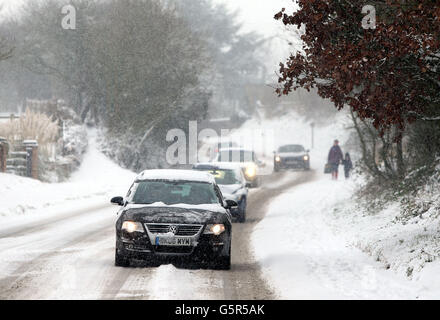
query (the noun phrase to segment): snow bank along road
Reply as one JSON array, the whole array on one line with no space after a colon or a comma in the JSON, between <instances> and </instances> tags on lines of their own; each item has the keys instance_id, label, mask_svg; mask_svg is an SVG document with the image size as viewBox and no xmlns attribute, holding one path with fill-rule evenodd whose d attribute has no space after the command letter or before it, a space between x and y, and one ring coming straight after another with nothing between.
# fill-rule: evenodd
<instances>
[{"instance_id":1,"label":"snow bank along road","mask_svg":"<svg viewBox=\"0 0 440 320\"><path fill-rule=\"evenodd\" d=\"M265 218L252 231L252 242L256 258L262 267L263 277L275 287L276 298L287 299L438 299L440 295L438 278L439 266L430 262L431 271L425 270L422 279L414 278L410 280L392 270L387 270L384 264L359 250L357 236L361 236L370 230L373 238L380 239L379 234L389 233L391 239L395 233L377 223L387 218L379 214L375 216L365 214L364 219L350 220L356 213L351 211L354 207L345 207L356 189L356 183L352 180L331 181L329 177L316 173L316 179L285 191L269 204Z\"/></svg>"},{"instance_id":2,"label":"snow bank along road","mask_svg":"<svg viewBox=\"0 0 440 320\"><path fill-rule=\"evenodd\" d=\"M130 268L114 268L114 226L117 208L105 205L80 209L48 219L16 226L12 229L0 229L0 299L141 299L269 299L275 296L263 278L258 264L253 257L250 242L253 228L264 216L271 199L295 185L311 180L315 172L282 172L265 177L263 187L251 191L248 203L248 221L244 224L233 224L232 270L226 271L191 268L191 266L182 266L164 265L157 268L146 268L140 263Z\"/></svg>"}]
</instances>

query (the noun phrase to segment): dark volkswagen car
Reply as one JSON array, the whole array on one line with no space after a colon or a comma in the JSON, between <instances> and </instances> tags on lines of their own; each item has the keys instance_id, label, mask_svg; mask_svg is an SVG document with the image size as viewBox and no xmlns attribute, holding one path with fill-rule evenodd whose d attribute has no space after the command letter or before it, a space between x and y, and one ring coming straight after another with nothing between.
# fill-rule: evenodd
<instances>
[{"instance_id":1,"label":"dark volkswagen car","mask_svg":"<svg viewBox=\"0 0 440 320\"><path fill-rule=\"evenodd\" d=\"M292 144L290 145L284 145L279 147L277 151L274 152L274 171L279 171L280 169L297 168L301 168L305 170L310 170L310 161L309 150L305 150L305 148L301 145Z\"/></svg>"},{"instance_id":2,"label":"dark volkswagen car","mask_svg":"<svg viewBox=\"0 0 440 320\"><path fill-rule=\"evenodd\" d=\"M231 261L231 217L229 209L238 205L235 201L224 199L214 177L208 173L188 170L147 170L138 175L125 198L115 196L110 202L123 206L118 213L119 217L116 223L116 243L115 266L129 266L131 259L141 259L151 266L156 266L162 263L171 263L189 260L204 263L211 267L219 269L230 269Z\"/></svg>"}]
</instances>

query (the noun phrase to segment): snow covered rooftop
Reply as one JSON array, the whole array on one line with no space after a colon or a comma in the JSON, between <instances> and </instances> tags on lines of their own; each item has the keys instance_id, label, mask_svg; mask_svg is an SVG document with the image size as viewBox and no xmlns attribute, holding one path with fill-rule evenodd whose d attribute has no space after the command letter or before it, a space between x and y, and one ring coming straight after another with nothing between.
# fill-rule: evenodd
<instances>
[{"instance_id":1,"label":"snow covered rooftop","mask_svg":"<svg viewBox=\"0 0 440 320\"><path fill-rule=\"evenodd\" d=\"M214 177L210 174L206 172L197 171L191 170L164 169L156 169L154 170L146 170L139 174L136 178L137 181L148 180L159 180L182 181L189 181L200 182L215 183Z\"/></svg>"}]
</instances>

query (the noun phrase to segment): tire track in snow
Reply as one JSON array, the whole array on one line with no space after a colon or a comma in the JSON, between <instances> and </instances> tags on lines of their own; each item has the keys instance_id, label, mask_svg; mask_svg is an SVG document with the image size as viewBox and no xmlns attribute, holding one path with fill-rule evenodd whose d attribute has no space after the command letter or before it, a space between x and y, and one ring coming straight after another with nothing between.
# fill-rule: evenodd
<instances>
[{"instance_id":1,"label":"tire track in snow","mask_svg":"<svg viewBox=\"0 0 440 320\"><path fill-rule=\"evenodd\" d=\"M304 172L281 172L265 177L264 185L250 195L248 203L248 216L249 218L245 224L235 224L233 230L233 239L236 249L233 255L233 262L231 272L223 275L225 286L224 299L242 299L246 300L263 299L273 299L274 295L273 290L263 277L261 272L261 268L252 251L250 240L254 228L265 216L270 201L285 190L309 181L315 177L315 171L308 171Z\"/></svg>"},{"instance_id":2,"label":"tire track in snow","mask_svg":"<svg viewBox=\"0 0 440 320\"><path fill-rule=\"evenodd\" d=\"M53 226L57 223L66 220L70 218L77 218L81 216L87 215L91 212L112 207L107 203L102 203L102 202L93 206L89 206L72 211L62 214L35 221L27 224L21 225L14 227L8 227L7 230L0 230L0 239L11 237L17 237L32 234L30 233L40 232Z\"/></svg>"},{"instance_id":3,"label":"tire track in snow","mask_svg":"<svg viewBox=\"0 0 440 320\"><path fill-rule=\"evenodd\" d=\"M30 292L25 291L29 289L26 284L38 279L39 276L47 273L45 268L51 260L64 252L70 247L76 246L82 243L93 243L109 231L113 226L114 221L108 217L99 217L85 229L84 225L80 224L64 233L58 233L52 238L50 238L51 233L46 230L39 235L40 237L49 236L41 242L36 240L22 244L20 248L21 251L29 250L30 257L35 251L37 255L27 260L26 251L24 257L20 257L22 261L18 267L7 277L0 279L0 299L26 299L27 296L31 296L37 293L31 288ZM6 251L1 253L9 256ZM101 210L96 213L102 214ZM14 247L13 251L18 250Z\"/></svg>"}]
</instances>

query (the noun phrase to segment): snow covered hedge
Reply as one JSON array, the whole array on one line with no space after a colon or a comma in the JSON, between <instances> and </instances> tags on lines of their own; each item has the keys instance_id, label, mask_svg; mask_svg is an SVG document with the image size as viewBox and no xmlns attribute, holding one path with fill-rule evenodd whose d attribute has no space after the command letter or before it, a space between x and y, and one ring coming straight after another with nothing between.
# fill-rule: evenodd
<instances>
[{"instance_id":1,"label":"snow covered hedge","mask_svg":"<svg viewBox=\"0 0 440 320\"><path fill-rule=\"evenodd\" d=\"M64 137L58 141L56 158L51 160L43 159L40 161L41 175L41 180L48 182L61 182L67 180L70 176L80 165L88 146L88 141L87 132L85 126L70 120L64 122Z\"/></svg>"},{"instance_id":2,"label":"snow covered hedge","mask_svg":"<svg viewBox=\"0 0 440 320\"><path fill-rule=\"evenodd\" d=\"M123 133L117 135L109 133L106 129L101 129L98 139L98 142L100 146L100 151L124 168L133 170L137 172L147 169L152 169L157 168L161 169L170 168L165 159L166 146L156 143L150 139L146 141L139 147L141 137L128 133Z\"/></svg>"},{"instance_id":3,"label":"snow covered hedge","mask_svg":"<svg viewBox=\"0 0 440 320\"><path fill-rule=\"evenodd\" d=\"M62 133L59 137L56 145L54 157L50 157L40 158L40 180L47 182L59 182L67 180L70 176L80 165L88 146L88 139L86 127L75 112L61 100L58 100L56 104L56 110L51 112L52 116L56 118Z\"/></svg>"},{"instance_id":4,"label":"snow covered hedge","mask_svg":"<svg viewBox=\"0 0 440 320\"><path fill-rule=\"evenodd\" d=\"M385 190L379 187L375 188L376 193L367 195L360 193L348 203L338 204L334 209L333 213L341 224L348 222L347 232L356 246L369 254L389 268L410 278L418 278L421 271L429 264L440 259L440 161L430 174L413 172L396 188L398 191Z\"/></svg>"}]
</instances>

